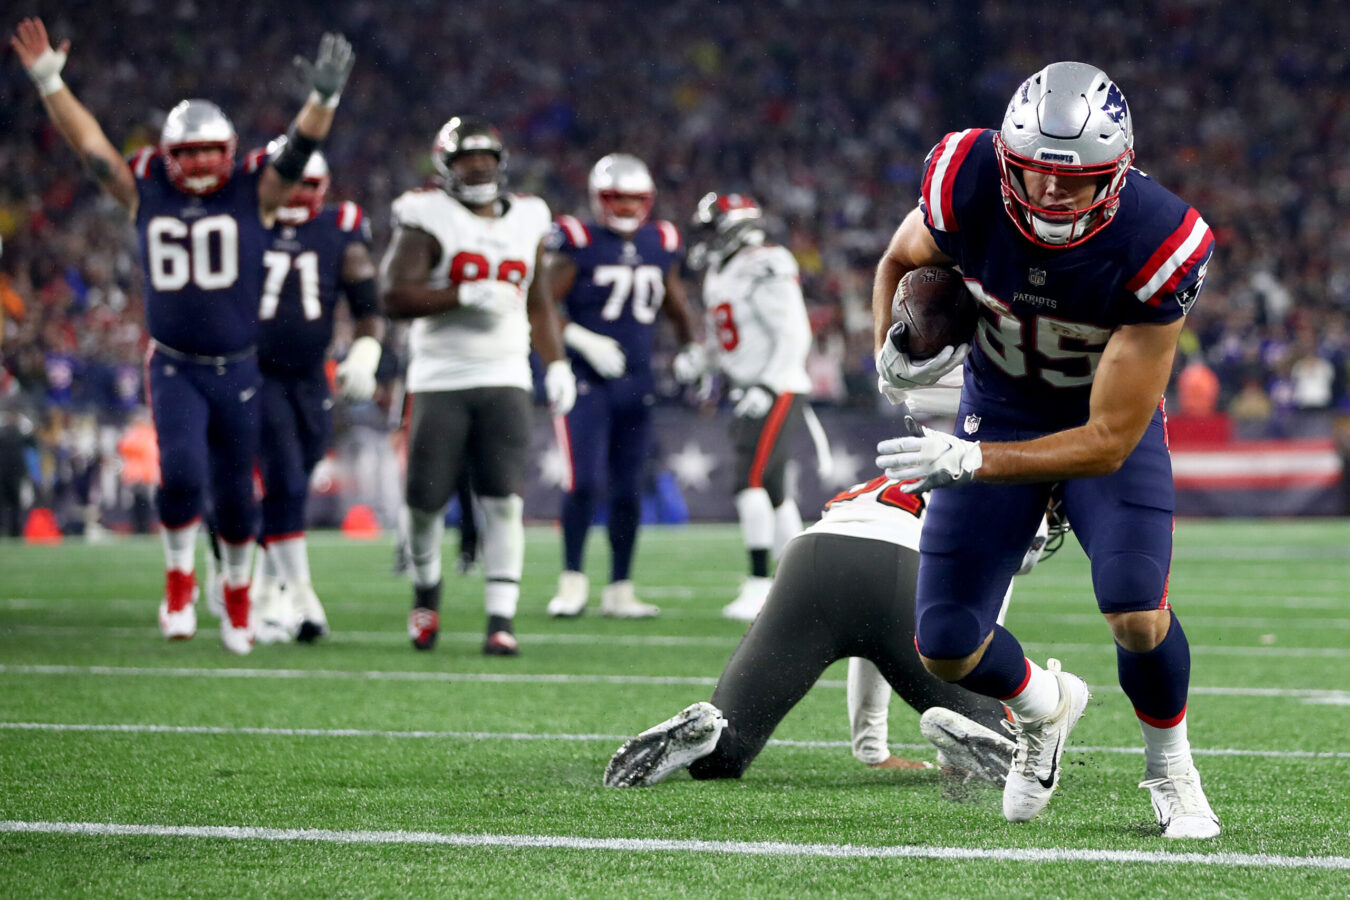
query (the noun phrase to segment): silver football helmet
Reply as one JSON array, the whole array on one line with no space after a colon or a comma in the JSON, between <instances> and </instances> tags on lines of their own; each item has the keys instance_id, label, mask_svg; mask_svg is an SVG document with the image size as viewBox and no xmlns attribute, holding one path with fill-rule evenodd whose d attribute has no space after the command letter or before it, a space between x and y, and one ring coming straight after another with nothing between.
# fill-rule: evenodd
<instances>
[{"instance_id":1,"label":"silver football helmet","mask_svg":"<svg viewBox=\"0 0 1350 900\"><path fill-rule=\"evenodd\" d=\"M237 136L234 126L221 109L212 102L200 99L189 99L180 102L169 112L162 129L159 148L171 181L182 191L199 195L210 194L224 186L233 172ZM174 150L219 146L225 153L218 160L209 162L191 158L180 159L175 156Z\"/></svg>"},{"instance_id":2,"label":"silver football helmet","mask_svg":"<svg viewBox=\"0 0 1350 900\"><path fill-rule=\"evenodd\" d=\"M1001 173L1003 203L1014 224L1033 244L1064 249L1082 243L1109 223L1119 209L1119 196L1134 157L1132 120L1122 91L1101 69L1080 62L1056 62L1027 79L1013 95L994 143ZM1071 211L1041 208L1029 201L1024 178L1027 171L1066 176L1096 176L1099 185L1088 207Z\"/></svg>"},{"instance_id":3,"label":"silver football helmet","mask_svg":"<svg viewBox=\"0 0 1350 900\"><path fill-rule=\"evenodd\" d=\"M451 196L471 207L480 207L495 202L501 194L505 182L504 173L507 155L498 130L485 120L458 116L450 119L439 130L433 146L433 163L439 175L443 189ZM454 162L462 155L474 152L488 152L497 159L497 170L492 179L483 183L468 184L454 168Z\"/></svg>"},{"instance_id":4,"label":"silver football helmet","mask_svg":"<svg viewBox=\"0 0 1350 900\"><path fill-rule=\"evenodd\" d=\"M690 268L697 270L709 267L719 267L744 246L761 246L765 240L762 211L757 202L748 195L736 193L721 195L711 191L700 200L691 222L690 248L687 260Z\"/></svg>"},{"instance_id":5,"label":"silver football helmet","mask_svg":"<svg viewBox=\"0 0 1350 900\"><path fill-rule=\"evenodd\" d=\"M290 225L304 224L317 216L322 209L331 183L330 169L321 151L315 150L311 154L304 167L301 180L291 188L286 200L277 212L278 221ZM282 136L267 144L267 155L274 158L284 145L286 137Z\"/></svg>"},{"instance_id":6,"label":"silver football helmet","mask_svg":"<svg viewBox=\"0 0 1350 900\"><path fill-rule=\"evenodd\" d=\"M633 234L646 222L653 207L656 191L654 182L646 165L638 158L629 154L615 153L601 158L591 170L588 181L588 190L592 212L600 223L622 234ZM639 198L643 201L637 216L620 216L614 205L615 201L627 197Z\"/></svg>"}]
</instances>

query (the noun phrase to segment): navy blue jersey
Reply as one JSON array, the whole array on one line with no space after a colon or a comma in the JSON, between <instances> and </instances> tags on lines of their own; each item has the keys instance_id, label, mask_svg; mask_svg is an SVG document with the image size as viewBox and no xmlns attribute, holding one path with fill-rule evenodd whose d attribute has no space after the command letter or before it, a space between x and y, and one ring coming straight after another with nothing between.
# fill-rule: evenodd
<instances>
[{"instance_id":1,"label":"navy blue jersey","mask_svg":"<svg viewBox=\"0 0 1350 900\"><path fill-rule=\"evenodd\" d=\"M649 221L629 238L595 222L583 222L571 216L558 216L546 243L547 248L568 257L576 266L575 280L563 303L569 319L582 327L619 341L627 357L626 377L651 378L651 354L656 316L664 299L666 274L677 260L681 244L679 231L667 221ZM581 379L603 381L584 359L569 348L575 374Z\"/></svg>"},{"instance_id":2,"label":"navy blue jersey","mask_svg":"<svg viewBox=\"0 0 1350 900\"><path fill-rule=\"evenodd\" d=\"M351 243L371 243L369 222L358 205L348 202L324 208L312 219L300 225L279 224L271 231L271 243L263 256L264 278L259 309L259 358L263 372L293 376L308 375L323 365L334 330L334 314L341 286L344 256ZM360 318L378 310L352 308L353 316Z\"/></svg>"},{"instance_id":3,"label":"navy blue jersey","mask_svg":"<svg viewBox=\"0 0 1350 900\"><path fill-rule=\"evenodd\" d=\"M948 134L927 157L920 203L927 227L941 250L955 261L982 308L974 347L966 363L964 390L1034 427L1063 428L1087 421L1090 386L1104 347L1114 329L1121 325L1171 322L1186 314L1200 293L1214 245L1213 233L1196 210L1136 169L1129 171L1116 216L1090 240L1065 250L1032 245L1018 230L1004 210L992 131L975 129Z\"/></svg>"},{"instance_id":4,"label":"navy blue jersey","mask_svg":"<svg viewBox=\"0 0 1350 900\"><path fill-rule=\"evenodd\" d=\"M184 353L211 356L234 355L256 344L257 305L262 275L261 261L268 237L259 213L258 183L263 161L254 157L238 165L222 188L203 197L180 191L169 179L162 156L147 146L129 159L138 192L136 225L145 284L146 321L151 338Z\"/></svg>"}]
</instances>

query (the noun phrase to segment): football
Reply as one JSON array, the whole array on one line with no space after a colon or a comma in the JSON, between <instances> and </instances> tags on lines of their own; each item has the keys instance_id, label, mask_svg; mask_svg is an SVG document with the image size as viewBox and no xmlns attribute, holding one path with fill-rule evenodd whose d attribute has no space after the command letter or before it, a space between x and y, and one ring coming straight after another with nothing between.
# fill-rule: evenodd
<instances>
[{"instance_id":1,"label":"football","mask_svg":"<svg viewBox=\"0 0 1350 900\"><path fill-rule=\"evenodd\" d=\"M975 332L979 304L966 288L962 278L954 269L938 266L926 266L908 272L901 280L894 295L892 306L892 322L904 325L898 344L911 360L921 360L931 357L949 345L957 345L971 341Z\"/></svg>"}]
</instances>

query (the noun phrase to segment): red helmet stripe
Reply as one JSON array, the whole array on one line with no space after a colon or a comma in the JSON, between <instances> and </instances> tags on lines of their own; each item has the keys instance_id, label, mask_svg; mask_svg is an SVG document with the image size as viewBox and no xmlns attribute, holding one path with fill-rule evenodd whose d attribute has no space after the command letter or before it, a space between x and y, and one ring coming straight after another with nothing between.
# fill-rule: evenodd
<instances>
[{"instance_id":1,"label":"red helmet stripe","mask_svg":"<svg viewBox=\"0 0 1350 900\"><path fill-rule=\"evenodd\" d=\"M1126 288L1134 293L1138 299L1155 305L1164 294L1174 288L1197 261L1202 258L1213 244L1213 234L1195 208L1189 208L1181 224L1162 243L1136 275L1126 282Z\"/></svg>"},{"instance_id":2,"label":"red helmet stripe","mask_svg":"<svg viewBox=\"0 0 1350 900\"><path fill-rule=\"evenodd\" d=\"M566 235L571 244L579 249L589 246L590 238L588 231L583 223L575 217L568 215L558 216L556 221Z\"/></svg>"},{"instance_id":3,"label":"red helmet stripe","mask_svg":"<svg viewBox=\"0 0 1350 900\"><path fill-rule=\"evenodd\" d=\"M679 231L670 221L659 220L655 222L661 236L663 249L669 252L675 252L680 248L681 238Z\"/></svg>"},{"instance_id":4,"label":"red helmet stripe","mask_svg":"<svg viewBox=\"0 0 1350 900\"><path fill-rule=\"evenodd\" d=\"M922 189L927 205L929 223L936 229L947 232L958 232L954 209L954 187L960 166L984 129L968 129L947 135L933 153L933 159L925 175Z\"/></svg>"}]
</instances>

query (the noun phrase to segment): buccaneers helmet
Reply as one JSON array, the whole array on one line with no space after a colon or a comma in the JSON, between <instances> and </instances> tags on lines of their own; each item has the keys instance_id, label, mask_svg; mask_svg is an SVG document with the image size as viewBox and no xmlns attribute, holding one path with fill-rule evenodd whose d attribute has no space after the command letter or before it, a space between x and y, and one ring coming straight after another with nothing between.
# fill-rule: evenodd
<instances>
[{"instance_id":1,"label":"buccaneers helmet","mask_svg":"<svg viewBox=\"0 0 1350 900\"><path fill-rule=\"evenodd\" d=\"M503 188L506 156L499 131L485 120L469 117L453 117L442 126L437 135L433 147L433 163L439 175L443 189L453 197L472 207L484 206L497 200ZM483 183L469 184L454 170L454 161L463 155L475 152L488 152L497 159L497 170L492 180Z\"/></svg>"},{"instance_id":2,"label":"buccaneers helmet","mask_svg":"<svg viewBox=\"0 0 1350 900\"><path fill-rule=\"evenodd\" d=\"M765 241L762 212L757 202L748 195L735 193L721 195L711 191L700 200L691 222L691 233L688 265L695 270L711 266L720 266L744 246L759 246Z\"/></svg>"}]
</instances>

